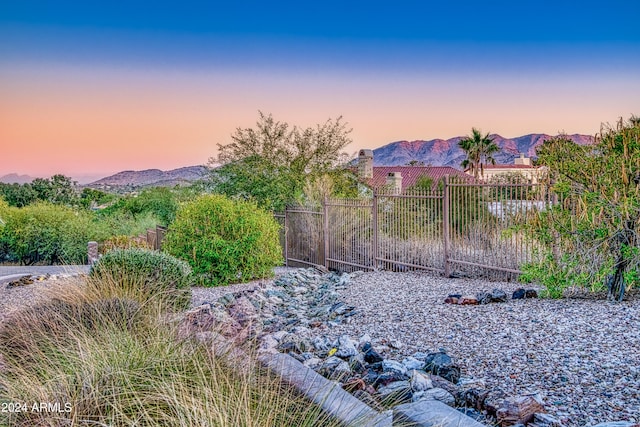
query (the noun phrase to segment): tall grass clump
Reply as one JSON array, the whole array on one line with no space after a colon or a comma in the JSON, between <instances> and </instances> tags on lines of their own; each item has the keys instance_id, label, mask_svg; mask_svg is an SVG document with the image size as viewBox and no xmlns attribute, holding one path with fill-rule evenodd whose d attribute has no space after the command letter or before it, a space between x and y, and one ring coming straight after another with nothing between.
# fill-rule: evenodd
<instances>
[{"instance_id":1,"label":"tall grass clump","mask_svg":"<svg viewBox=\"0 0 640 427\"><path fill-rule=\"evenodd\" d=\"M117 295L110 277L91 277L92 281L103 281L103 285L77 286L56 292L57 299L15 313L0 325L0 402L27 404L27 411L0 413L0 425L15 426L221 426L335 426L314 406L308 404L254 363L243 363L244 369L237 368L232 357L190 338L179 335L177 322L172 322L163 314L162 305L152 309L153 301L144 301L145 292L138 295ZM43 411L33 410L33 405L43 402L56 410Z\"/></svg>"},{"instance_id":2,"label":"tall grass clump","mask_svg":"<svg viewBox=\"0 0 640 427\"><path fill-rule=\"evenodd\" d=\"M178 310L189 307L191 297L191 268L187 263L167 254L145 249L133 248L129 249L116 249L108 252L90 269L90 276L96 280L89 281L89 286L103 286L107 282L110 286L102 291L115 288L110 284L116 284L117 292L145 300L156 299L171 308Z\"/></svg>"},{"instance_id":3,"label":"tall grass clump","mask_svg":"<svg viewBox=\"0 0 640 427\"><path fill-rule=\"evenodd\" d=\"M223 285L271 276L273 267L282 263L282 254L279 242L279 226L272 214L261 209L253 203L239 200L233 200L221 195L205 195L181 206L178 210L174 221L169 227L163 243L163 249L168 253L188 262L203 285L214 286Z\"/></svg>"}]
</instances>

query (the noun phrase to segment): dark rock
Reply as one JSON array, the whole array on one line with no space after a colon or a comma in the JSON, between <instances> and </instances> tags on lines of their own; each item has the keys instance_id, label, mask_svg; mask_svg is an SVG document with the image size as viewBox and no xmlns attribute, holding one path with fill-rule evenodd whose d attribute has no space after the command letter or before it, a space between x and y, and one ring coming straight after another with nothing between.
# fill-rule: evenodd
<instances>
[{"instance_id":1,"label":"dark rock","mask_svg":"<svg viewBox=\"0 0 640 427\"><path fill-rule=\"evenodd\" d=\"M452 358L444 352L438 352L434 353L430 353L425 359L424 370L441 377L456 385L460 377L460 368L454 364Z\"/></svg>"},{"instance_id":2,"label":"dark rock","mask_svg":"<svg viewBox=\"0 0 640 427\"><path fill-rule=\"evenodd\" d=\"M506 302L508 298L506 292L500 289L497 289L497 288L492 290L490 295L491 297L491 301L494 302L498 303L502 302Z\"/></svg>"},{"instance_id":3,"label":"dark rock","mask_svg":"<svg viewBox=\"0 0 640 427\"><path fill-rule=\"evenodd\" d=\"M437 388L442 388L450 393L455 396L458 392L458 388L451 382L439 376L435 375L429 375L433 386Z\"/></svg>"},{"instance_id":4,"label":"dark rock","mask_svg":"<svg viewBox=\"0 0 640 427\"><path fill-rule=\"evenodd\" d=\"M382 356L374 350L370 343L366 343L363 347L362 350L364 354L364 358L365 362L370 363L378 363L383 361L384 360Z\"/></svg>"},{"instance_id":5,"label":"dark rock","mask_svg":"<svg viewBox=\"0 0 640 427\"><path fill-rule=\"evenodd\" d=\"M472 408L481 411L485 406L485 400L488 395L488 391L472 388L460 391L457 395L457 401L459 406L463 406L467 408Z\"/></svg>"},{"instance_id":6,"label":"dark rock","mask_svg":"<svg viewBox=\"0 0 640 427\"><path fill-rule=\"evenodd\" d=\"M513 292L512 299L538 298L538 296L537 291L534 289L530 289L518 288Z\"/></svg>"},{"instance_id":7,"label":"dark rock","mask_svg":"<svg viewBox=\"0 0 640 427\"><path fill-rule=\"evenodd\" d=\"M492 299L490 294L486 292L479 292L481 293L477 293L476 296L475 296L478 301L479 304L487 304L492 302Z\"/></svg>"},{"instance_id":8,"label":"dark rock","mask_svg":"<svg viewBox=\"0 0 640 427\"><path fill-rule=\"evenodd\" d=\"M458 304L459 298L460 297L454 296L447 296L449 297L445 298L444 303L449 304Z\"/></svg>"},{"instance_id":9,"label":"dark rock","mask_svg":"<svg viewBox=\"0 0 640 427\"><path fill-rule=\"evenodd\" d=\"M372 385L375 389L381 386L385 386L393 382L403 381L407 381L409 379L407 375L403 375L396 372L385 372L379 375L378 375L376 379Z\"/></svg>"},{"instance_id":10,"label":"dark rock","mask_svg":"<svg viewBox=\"0 0 640 427\"><path fill-rule=\"evenodd\" d=\"M519 288L515 290L512 295L512 299L523 299L526 297L526 293L525 289L521 288Z\"/></svg>"}]
</instances>

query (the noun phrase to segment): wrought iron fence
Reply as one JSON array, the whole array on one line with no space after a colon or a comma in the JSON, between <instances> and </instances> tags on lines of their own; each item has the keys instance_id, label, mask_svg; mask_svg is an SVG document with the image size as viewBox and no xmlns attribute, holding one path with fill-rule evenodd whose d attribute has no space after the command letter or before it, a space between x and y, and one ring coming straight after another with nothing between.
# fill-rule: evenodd
<instances>
[{"instance_id":1,"label":"wrought iron fence","mask_svg":"<svg viewBox=\"0 0 640 427\"><path fill-rule=\"evenodd\" d=\"M551 201L547 188L541 184L533 184L520 180L495 183L480 183L461 180L450 180L446 177L430 189L416 190L399 194L380 191L362 199L328 199L318 206L298 206L289 208L278 216L284 229L281 238L286 265L301 266L315 265L344 271L381 269L398 271L413 270L430 270L449 276L486 277L503 280L510 280L520 273L520 267L523 263L535 261L540 253L536 243L525 235L523 226L530 217L548 206Z\"/></svg>"}]
</instances>

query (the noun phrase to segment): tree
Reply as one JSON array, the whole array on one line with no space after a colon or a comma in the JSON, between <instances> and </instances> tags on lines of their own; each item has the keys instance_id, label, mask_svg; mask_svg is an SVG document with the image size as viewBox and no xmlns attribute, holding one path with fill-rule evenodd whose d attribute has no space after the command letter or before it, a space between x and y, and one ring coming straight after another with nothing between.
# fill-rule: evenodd
<instances>
[{"instance_id":1,"label":"tree","mask_svg":"<svg viewBox=\"0 0 640 427\"><path fill-rule=\"evenodd\" d=\"M216 191L231 196L254 200L262 207L275 210L280 210L301 196L306 183L328 173L346 159L342 151L351 141L349 135L350 131L340 117L335 120L328 119L324 124L304 129L296 127L291 128L287 123L276 121L272 116L259 112L259 119L254 128L239 129L231 136L232 142L226 145L218 144L219 154L217 159L210 159L210 164L217 162L223 165L212 171L212 179Z\"/></svg>"},{"instance_id":2,"label":"tree","mask_svg":"<svg viewBox=\"0 0 640 427\"><path fill-rule=\"evenodd\" d=\"M77 183L70 178L60 174L55 174L50 179L40 178L36 178L31 182L31 186L38 200L45 201L56 204L69 205L74 205L78 203L78 196L75 189Z\"/></svg>"},{"instance_id":3,"label":"tree","mask_svg":"<svg viewBox=\"0 0 640 427\"><path fill-rule=\"evenodd\" d=\"M468 157L460 163L463 168L468 168L472 171L475 178L477 179L479 174L483 177L484 165L487 163L495 164L495 159L491 156L500 150L493 137L488 133L483 136L479 129L472 128L472 134L460 140L458 144L465 152Z\"/></svg>"},{"instance_id":4,"label":"tree","mask_svg":"<svg viewBox=\"0 0 640 427\"><path fill-rule=\"evenodd\" d=\"M593 290L606 285L610 299L622 301L626 287L640 284L638 273L640 254L638 235L640 224L640 123L633 118L626 122L621 120L615 127L603 126L596 144L585 146L576 144L563 135L544 142L538 151L538 163L548 166L554 189L561 202L542 212L531 225L534 235L549 247L555 246L561 255L555 256L549 255L540 274L548 276L551 269L562 273L558 278L568 284L590 285Z\"/></svg>"}]
</instances>

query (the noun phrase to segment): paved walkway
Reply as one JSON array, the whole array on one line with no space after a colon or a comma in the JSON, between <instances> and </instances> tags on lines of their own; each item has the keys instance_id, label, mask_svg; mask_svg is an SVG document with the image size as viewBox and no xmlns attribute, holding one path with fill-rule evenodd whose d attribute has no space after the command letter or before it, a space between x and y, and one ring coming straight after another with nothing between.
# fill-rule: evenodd
<instances>
[{"instance_id":1,"label":"paved walkway","mask_svg":"<svg viewBox=\"0 0 640 427\"><path fill-rule=\"evenodd\" d=\"M66 274L87 273L89 270L89 266L85 265L57 265L55 266L0 266L0 277L27 274L37 275L46 274Z\"/></svg>"}]
</instances>

